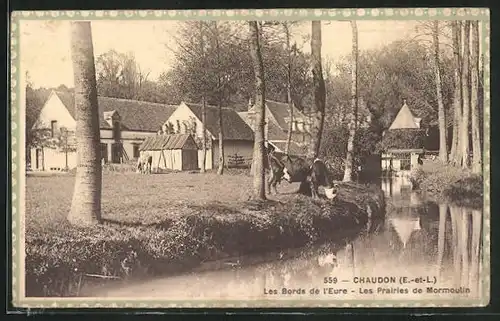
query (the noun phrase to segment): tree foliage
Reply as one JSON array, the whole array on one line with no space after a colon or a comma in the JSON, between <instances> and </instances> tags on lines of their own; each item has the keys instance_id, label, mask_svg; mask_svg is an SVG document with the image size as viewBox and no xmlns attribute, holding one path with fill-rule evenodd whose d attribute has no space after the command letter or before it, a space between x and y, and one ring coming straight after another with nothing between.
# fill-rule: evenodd
<instances>
[{"instance_id":1,"label":"tree foliage","mask_svg":"<svg viewBox=\"0 0 500 321\"><path fill-rule=\"evenodd\" d=\"M148 81L149 72L145 72L141 70L140 66L136 61L133 53L120 53L114 50L111 50L100 55L96 61L97 79L98 93L102 96L139 100L148 97L148 92L154 86L152 82Z\"/></svg>"}]
</instances>

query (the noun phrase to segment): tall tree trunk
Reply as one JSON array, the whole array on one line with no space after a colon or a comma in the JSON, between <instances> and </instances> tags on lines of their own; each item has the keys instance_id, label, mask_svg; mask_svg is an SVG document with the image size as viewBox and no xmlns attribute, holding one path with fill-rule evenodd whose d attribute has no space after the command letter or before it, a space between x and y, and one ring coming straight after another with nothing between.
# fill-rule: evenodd
<instances>
[{"instance_id":1,"label":"tall tree trunk","mask_svg":"<svg viewBox=\"0 0 500 321\"><path fill-rule=\"evenodd\" d=\"M223 175L224 169L225 160L224 153L224 146L223 125L223 119L222 104L219 98L218 110L219 114L219 131L218 138L219 142L218 146L219 150L219 154L218 175Z\"/></svg>"},{"instance_id":2,"label":"tall tree trunk","mask_svg":"<svg viewBox=\"0 0 500 321\"><path fill-rule=\"evenodd\" d=\"M312 64L314 99L315 102L312 107L312 111L313 117L311 129L311 138L308 150L308 158L314 158L318 157L324 120L324 115L326 95L325 85L322 72L321 49L321 21L312 21L312 26L311 53Z\"/></svg>"},{"instance_id":3,"label":"tall tree trunk","mask_svg":"<svg viewBox=\"0 0 500 321\"><path fill-rule=\"evenodd\" d=\"M217 86L218 108L218 116L219 128L218 139L219 143L218 146L219 150L219 154L218 175L223 175L225 162L224 149L223 121L222 100L223 91L221 77L222 70L221 69L220 44L219 41L219 31L217 21L214 21L215 37L217 60L217 69L218 74L217 81Z\"/></svg>"},{"instance_id":4,"label":"tall tree trunk","mask_svg":"<svg viewBox=\"0 0 500 321\"><path fill-rule=\"evenodd\" d=\"M264 134L265 120L265 93L264 70L263 62L261 52L259 36L259 29L257 21L249 21L250 37L250 52L252 59L255 76L256 88L256 95L255 104L256 108L255 133L253 160L253 195L255 199L266 200L265 189L265 169L264 165L265 155Z\"/></svg>"},{"instance_id":5,"label":"tall tree trunk","mask_svg":"<svg viewBox=\"0 0 500 321\"><path fill-rule=\"evenodd\" d=\"M472 170L476 173L481 173L482 169L480 135L480 127L479 114L480 112L478 96L479 92L479 26L478 21L472 21L472 37L471 60L471 99L472 121L472 145L473 153Z\"/></svg>"},{"instance_id":6,"label":"tall tree trunk","mask_svg":"<svg viewBox=\"0 0 500 321\"><path fill-rule=\"evenodd\" d=\"M287 22L284 22L283 25L285 33L286 39L287 63L287 98L289 113L289 123L285 154L286 152L287 156L290 152L290 146L292 138L293 126L293 105L291 91L291 81L292 63L292 59L290 49L290 27Z\"/></svg>"},{"instance_id":7,"label":"tall tree trunk","mask_svg":"<svg viewBox=\"0 0 500 321\"><path fill-rule=\"evenodd\" d=\"M436 19L433 23L432 38L433 36L433 55L435 79L436 91L438 106L439 137L439 158L444 162L448 162L448 154L446 138L446 133L447 129L445 115L442 93L441 76L440 72L439 43L439 38L438 33L439 23Z\"/></svg>"},{"instance_id":8,"label":"tall tree trunk","mask_svg":"<svg viewBox=\"0 0 500 321\"><path fill-rule=\"evenodd\" d=\"M452 21L452 30L453 52L454 74L454 83L453 106L454 112L452 142L450 159L454 165L458 165L460 163L459 154L460 147L459 146L461 132L460 127L462 115L462 99L461 76L461 56L460 52L461 48L461 28L458 21Z\"/></svg>"},{"instance_id":9,"label":"tall tree trunk","mask_svg":"<svg viewBox=\"0 0 500 321\"><path fill-rule=\"evenodd\" d=\"M201 135L202 143L202 165L200 169L200 173L206 173L206 164L207 144L206 121L206 96L207 94L205 85L202 90L202 137ZM206 69L205 45L204 38L204 21L199 21L198 25L199 31L199 35L198 33L199 38L200 54L202 61L203 73ZM203 75L203 80L207 81L205 75ZM212 158L213 158L213 153L211 154Z\"/></svg>"},{"instance_id":10,"label":"tall tree trunk","mask_svg":"<svg viewBox=\"0 0 500 321\"><path fill-rule=\"evenodd\" d=\"M200 173L205 173L206 171L206 160L207 148L206 125L205 127L206 121L206 101L205 97L202 97L202 137L201 135L202 143L202 164L200 169Z\"/></svg>"},{"instance_id":11,"label":"tall tree trunk","mask_svg":"<svg viewBox=\"0 0 500 321\"><path fill-rule=\"evenodd\" d=\"M463 168L467 168L469 164L469 125L470 103L469 80L470 71L469 68L469 60L470 52L469 54L470 30L470 21L465 21L464 30L462 75L463 108L463 112L461 128L461 139L460 146L461 164Z\"/></svg>"},{"instance_id":12,"label":"tall tree trunk","mask_svg":"<svg viewBox=\"0 0 500 321\"><path fill-rule=\"evenodd\" d=\"M94 57L90 22L71 22L71 49L75 89L76 122L77 164L74 193L68 219L71 223L84 225L100 223L101 218L101 206L102 172L101 163L99 159L100 147L99 112L98 107Z\"/></svg>"},{"instance_id":13,"label":"tall tree trunk","mask_svg":"<svg viewBox=\"0 0 500 321\"><path fill-rule=\"evenodd\" d=\"M352 51L351 80L351 106L352 116L349 125L349 135L347 145L347 153L343 181L346 182L352 181L352 175L355 155L354 142L357 130L358 114L358 88L357 84L358 62L358 35L357 24L355 20L351 20L352 36Z\"/></svg>"}]
</instances>

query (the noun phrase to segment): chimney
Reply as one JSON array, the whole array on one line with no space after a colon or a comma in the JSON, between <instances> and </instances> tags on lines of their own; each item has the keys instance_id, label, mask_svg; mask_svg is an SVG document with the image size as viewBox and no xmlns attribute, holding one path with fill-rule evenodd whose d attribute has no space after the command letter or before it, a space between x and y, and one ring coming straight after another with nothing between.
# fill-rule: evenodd
<instances>
[{"instance_id":1,"label":"chimney","mask_svg":"<svg viewBox=\"0 0 500 321\"><path fill-rule=\"evenodd\" d=\"M250 96L248 103L248 110L250 110L253 106L252 99Z\"/></svg>"},{"instance_id":2,"label":"chimney","mask_svg":"<svg viewBox=\"0 0 500 321\"><path fill-rule=\"evenodd\" d=\"M403 105L407 105L407 101L405 97L403 100Z\"/></svg>"}]
</instances>

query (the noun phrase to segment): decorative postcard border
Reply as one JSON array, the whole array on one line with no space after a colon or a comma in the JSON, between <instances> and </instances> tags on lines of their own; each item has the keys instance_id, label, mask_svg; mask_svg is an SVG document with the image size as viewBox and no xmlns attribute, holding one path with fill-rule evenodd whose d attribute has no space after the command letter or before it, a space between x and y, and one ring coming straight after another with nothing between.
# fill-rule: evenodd
<instances>
[{"instance_id":1,"label":"decorative postcard border","mask_svg":"<svg viewBox=\"0 0 500 321\"><path fill-rule=\"evenodd\" d=\"M12 228L11 242L12 252L12 302L14 306L24 308L162 308L188 307L201 308L225 307L229 308L262 307L276 308L291 307L334 307L341 308L380 307L448 307L487 306L490 298L490 119L490 13L488 8L396 8L360 9L254 9L232 10L132 10L64 11L21 11L13 12L11 17L10 36L11 72L10 76L11 92L11 124L11 186L12 214L10 223ZM360 20L480 20L482 29L482 43L484 55L484 137L483 179L484 189L483 228L484 238L484 262L482 272L483 292L481 300L443 300L438 302L431 300L412 301L362 300L354 300L337 302L318 300L263 300L241 301L231 300L209 301L168 301L141 299L136 300L93 298L24 298L24 215L20 211L24 208L25 170L25 145L24 128L25 111L23 107L23 92L20 84L23 76L20 71L20 20L188 20L192 19L223 20L341 20L346 18Z\"/></svg>"}]
</instances>

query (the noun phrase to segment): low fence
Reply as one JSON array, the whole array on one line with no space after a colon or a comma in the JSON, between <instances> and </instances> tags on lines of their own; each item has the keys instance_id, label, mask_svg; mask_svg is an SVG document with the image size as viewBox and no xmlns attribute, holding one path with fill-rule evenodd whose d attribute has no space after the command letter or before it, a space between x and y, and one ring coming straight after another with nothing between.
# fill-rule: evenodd
<instances>
[{"instance_id":1,"label":"low fence","mask_svg":"<svg viewBox=\"0 0 500 321\"><path fill-rule=\"evenodd\" d=\"M248 168L250 167L252 162L252 158L250 157L246 157L236 154L232 154L234 155L228 155L228 159L226 160L227 168Z\"/></svg>"}]
</instances>

